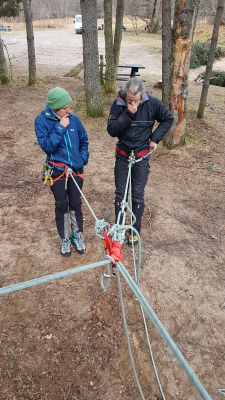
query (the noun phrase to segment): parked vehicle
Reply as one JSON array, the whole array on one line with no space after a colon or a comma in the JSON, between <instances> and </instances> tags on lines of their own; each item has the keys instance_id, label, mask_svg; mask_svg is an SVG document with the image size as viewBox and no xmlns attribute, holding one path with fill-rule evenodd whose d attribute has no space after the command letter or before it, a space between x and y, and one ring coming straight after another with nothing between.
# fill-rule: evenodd
<instances>
[{"instance_id":1,"label":"parked vehicle","mask_svg":"<svg viewBox=\"0 0 225 400\"><path fill-rule=\"evenodd\" d=\"M75 15L75 33L78 34L82 34L82 15Z\"/></svg>"}]
</instances>

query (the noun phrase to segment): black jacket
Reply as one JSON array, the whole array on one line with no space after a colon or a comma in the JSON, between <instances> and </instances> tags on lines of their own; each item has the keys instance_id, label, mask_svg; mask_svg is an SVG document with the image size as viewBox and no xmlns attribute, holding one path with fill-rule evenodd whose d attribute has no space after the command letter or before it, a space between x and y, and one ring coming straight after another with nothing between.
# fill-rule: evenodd
<instances>
[{"instance_id":1,"label":"black jacket","mask_svg":"<svg viewBox=\"0 0 225 400\"><path fill-rule=\"evenodd\" d=\"M118 97L112 104L107 126L107 130L110 136L114 137L118 137L119 141L117 145L122 149L127 150L143 149L148 147L150 139L151 140L158 144L173 124L173 118L170 112L162 102L155 97L149 95L145 92L136 113L132 114L127 108L127 104L124 98L121 97L121 93L120 91ZM159 122L158 126L152 134L152 131L155 121Z\"/></svg>"}]
</instances>

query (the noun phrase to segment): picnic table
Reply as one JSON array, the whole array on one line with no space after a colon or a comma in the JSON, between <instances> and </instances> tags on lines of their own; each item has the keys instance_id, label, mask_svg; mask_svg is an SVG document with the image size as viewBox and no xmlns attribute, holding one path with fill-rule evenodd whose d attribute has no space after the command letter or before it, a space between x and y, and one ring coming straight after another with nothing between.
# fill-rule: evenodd
<instances>
[{"instance_id":1,"label":"picnic table","mask_svg":"<svg viewBox=\"0 0 225 400\"><path fill-rule=\"evenodd\" d=\"M10 25L0 25L0 32L11 32L11 30L12 30Z\"/></svg>"},{"instance_id":2,"label":"picnic table","mask_svg":"<svg viewBox=\"0 0 225 400\"><path fill-rule=\"evenodd\" d=\"M125 81L129 79L129 77L136 77L141 75L139 73L138 75L139 69L145 69L145 67L143 65L139 64L118 64L118 70L119 68L124 69L130 69L130 73L118 73L117 76L117 80ZM104 68L106 65L107 64L103 64ZM143 80L144 82L146 81L144 80Z\"/></svg>"},{"instance_id":3,"label":"picnic table","mask_svg":"<svg viewBox=\"0 0 225 400\"><path fill-rule=\"evenodd\" d=\"M141 69L145 69L145 67L143 65L139 64L118 64L118 68L130 69L130 74L120 73L118 73L118 76L122 76L122 78L117 78L117 80L126 80L126 78L124 79L123 77L127 76L132 77L140 76L140 74L138 74L140 68Z\"/></svg>"}]
</instances>

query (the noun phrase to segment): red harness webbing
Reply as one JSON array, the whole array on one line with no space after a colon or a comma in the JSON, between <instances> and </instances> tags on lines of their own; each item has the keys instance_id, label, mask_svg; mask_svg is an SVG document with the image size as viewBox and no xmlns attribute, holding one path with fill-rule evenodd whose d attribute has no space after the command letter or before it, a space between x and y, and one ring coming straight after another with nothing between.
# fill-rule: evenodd
<instances>
[{"instance_id":1,"label":"red harness webbing","mask_svg":"<svg viewBox=\"0 0 225 400\"><path fill-rule=\"evenodd\" d=\"M143 150L142 150L136 154L136 156L141 158L142 157L148 154L149 153L149 149L148 148ZM128 156L130 156L127 153L122 150L121 151L117 145L116 147L116 151L119 155Z\"/></svg>"},{"instance_id":2,"label":"red harness webbing","mask_svg":"<svg viewBox=\"0 0 225 400\"><path fill-rule=\"evenodd\" d=\"M61 175L54 179L53 178L53 183L51 184L50 182L50 186L56 182L58 180L63 177L64 179L69 178L71 178L71 176L67 174L67 169L70 168L68 165L60 162L56 162L48 161L50 163L54 165L52 166L57 166L61 168L64 168L64 170ZM72 174L73 176L75 175L81 177L83 180L83 174L76 174L73 170Z\"/></svg>"}]
</instances>

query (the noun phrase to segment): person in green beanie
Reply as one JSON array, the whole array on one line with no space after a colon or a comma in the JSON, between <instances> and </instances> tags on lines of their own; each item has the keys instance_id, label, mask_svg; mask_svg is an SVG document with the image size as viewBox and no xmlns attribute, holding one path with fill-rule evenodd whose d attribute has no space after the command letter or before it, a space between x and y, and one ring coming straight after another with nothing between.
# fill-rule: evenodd
<instances>
[{"instance_id":1,"label":"person in green beanie","mask_svg":"<svg viewBox=\"0 0 225 400\"><path fill-rule=\"evenodd\" d=\"M70 111L70 107L72 99L68 92L62 88L56 87L49 91L46 101L47 104L45 109L35 120L35 129L38 142L41 148L47 155L45 163L45 178L49 180L51 191L53 192L55 200L55 217L56 225L61 241L61 254L65 257L71 256L71 240L79 254L85 253L86 249L83 239L83 217L81 205L82 204L80 192L73 180L75 180L80 189L82 189L83 183L83 174L84 166L87 165L89 156L88 147L88 136L81 122L77 116ZM73 176L71 180L71 172Z\"/></svg>"}]
</instances>

